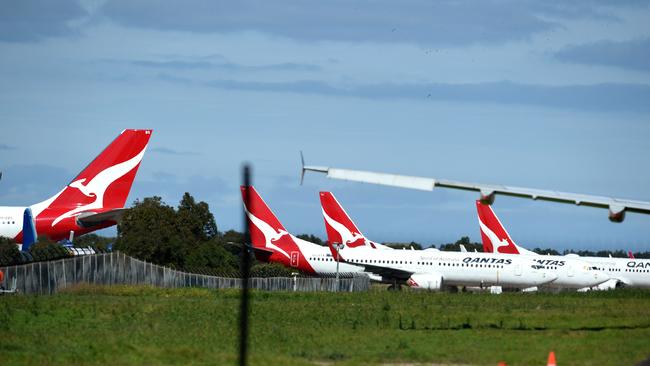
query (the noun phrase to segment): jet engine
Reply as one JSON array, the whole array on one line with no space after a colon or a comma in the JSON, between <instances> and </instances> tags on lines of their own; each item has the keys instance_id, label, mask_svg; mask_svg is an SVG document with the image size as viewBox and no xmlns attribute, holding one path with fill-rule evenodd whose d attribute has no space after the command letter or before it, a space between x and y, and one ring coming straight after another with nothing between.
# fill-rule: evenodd
<instances>
[{"instance_id":1,"label":"jet engine","mask_svg":"<svg viewBox=\"0 0 650 366\"><path fill-rule=\"evenodd\" d=\"M619 223L624 221L625 215L625 207L611 206L609 208L609 221Z\"/></svg>"},{"instance_id":2,"label":"jet engine","mask_svg":"<svg viewBox=\"0 0 650 366\"><path fill-rule=\"evenodd\" d=\"M483 204L487 205L491 205L493 204L495 199L495 195L494 191L489 191L481 190L480 193L480 202Z\"/></svg>"},{"instance_id":3,"label":"jet engine","mask_svg":"<svg viewBox=\"0 0 650 366\"><path fill-rule=\"evenodd\" d=\"M435 274L428 274L414 274L408 279L407 283L409 287L418 289L435 290L440 290L443 285L443 279L441 275Z\"/></svg>"}]
</instances>

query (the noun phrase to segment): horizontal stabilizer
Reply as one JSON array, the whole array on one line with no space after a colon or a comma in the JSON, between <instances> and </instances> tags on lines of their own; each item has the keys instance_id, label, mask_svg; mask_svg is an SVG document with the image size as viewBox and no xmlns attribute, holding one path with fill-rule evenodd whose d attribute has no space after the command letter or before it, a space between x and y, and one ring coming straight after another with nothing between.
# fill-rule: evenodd
<instances>
[{"instance_id":1,"label":"horizontal stabilizer","mask_svg":"<svg viewBox=\"0 0 650 366\"><path fill-rule=\"evenodd\" d=\"M265 248L255 247L248 244L249 247L253 249L253 253L255 254L256 259L264 262L268 262L269 257L275 252L273 251ZM244 245L240 243L228 242L225 245L232 247L236 247L240 249L241 250L243 246Z\"/></svg>"},{"instance_id":2,"label":"horizontal stabilizer","mask_svg":"<svg viewBox=\"0 0 650 366\"><path fill-rule=\"evenodd\" d=\"M80 214L77 218L78 224L83 227L90 227L100 225L107 222L119 222L124 214L128 209L126 208L119 208L99 213L89 212Z\"/></svg>"}]
</instances>

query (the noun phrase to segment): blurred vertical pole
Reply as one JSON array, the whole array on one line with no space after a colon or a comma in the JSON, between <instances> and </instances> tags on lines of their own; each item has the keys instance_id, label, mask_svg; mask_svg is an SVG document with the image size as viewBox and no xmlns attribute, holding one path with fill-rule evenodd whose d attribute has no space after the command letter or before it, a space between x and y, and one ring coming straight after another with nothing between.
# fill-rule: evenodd
<instances>
[{"instance_id":1,"label":"blurred vertical pole","mask_svg":"<svg viewBox=\"0 0 650 366\"><path fill-rule=\"evenodd\" d=\"M244 230L241 260L242 284L239 319L240 325L239 365L244 366L247 364L248 332L249 300L250 255L250 250L249 243L251 242L248 221L248 217L244 209ZM251 170L249 164L244 164L243 169L243 185L245 188L245 201L246 205L250 205L250 200Z\"/></svg>"}]
</instances>

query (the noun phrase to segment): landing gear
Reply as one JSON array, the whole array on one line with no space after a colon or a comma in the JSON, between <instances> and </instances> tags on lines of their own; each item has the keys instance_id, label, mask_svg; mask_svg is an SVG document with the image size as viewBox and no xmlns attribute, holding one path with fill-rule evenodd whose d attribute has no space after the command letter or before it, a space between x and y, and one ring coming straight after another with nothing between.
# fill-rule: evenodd
<instances>
[{"instance_id":1,"label":"landing gear","mask_svg":"<svg viewBox=\"0 0 650 366\"><path fill-rule=\"evenodd\" d=\"M394 284L389 285L387 288L388 291L401 291L402 289L402 288L401 284L394 283Z\"/></svg>"}]
</instances>

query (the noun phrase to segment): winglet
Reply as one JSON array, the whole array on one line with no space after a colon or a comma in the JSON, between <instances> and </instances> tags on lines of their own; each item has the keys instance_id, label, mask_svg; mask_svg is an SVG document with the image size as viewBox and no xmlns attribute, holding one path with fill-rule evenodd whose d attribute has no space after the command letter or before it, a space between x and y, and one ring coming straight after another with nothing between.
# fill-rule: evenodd
<instances>
[{"instance_id":1,"label":"winglet","mask_svg":"<svg viewBox=\"0 0 650 366\"><path fill-rule=\"evenodd\" d=\"M302 151L300 151L301 159L301 185L302 185L304 178L305 172L310 171L324 173L329 175L330 171L329 167L315 166L309 166L305 165L304 157Z\"/></svg>"},{"instance_id":2,"label":"winglet","mask_svg":"<svg viewBox=\"0 0 650 366\"><path fill-rule=\"evenodd\" d=\"M304 152L300 151L301 163L301 170L300 185L302 186L303 184L305 172L305 163L303 153Z\"/></svg>"},{"instance_id":3,"label":"winglet","mask_svg":"<svg viewBox=\"0 0 650 366\"><path fill-rule=\"evenodd\" d=\"M37 236L34 220L31 209L29 207L24 210L23 223L23 229L22 246L21 250L25 252L29 250L30 246L36 242Z\"/></svg>"}]
</instances>

